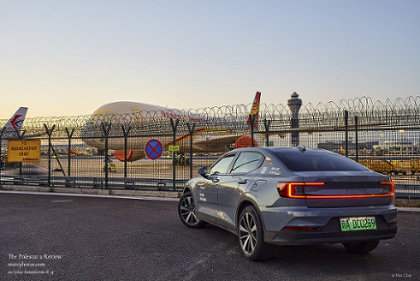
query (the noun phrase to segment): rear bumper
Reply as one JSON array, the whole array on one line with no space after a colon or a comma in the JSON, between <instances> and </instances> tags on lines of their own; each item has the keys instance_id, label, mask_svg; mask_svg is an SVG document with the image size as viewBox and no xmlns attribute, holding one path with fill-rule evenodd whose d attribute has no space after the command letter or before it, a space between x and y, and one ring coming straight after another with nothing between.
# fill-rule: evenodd
<instances>
[{"instance_id":1,"label":"rear bumper","mask_svg":"<svg viewBox=\"0 0 420 281\"><path fill-rule=\"evenodd\" d=\"M265 242L275 244L304 244L327 243L335 243L351 241L362 241L388 239L392 238L396 235L397 229L396 224L391 224L397 220L397 210L393 205L387 206L363 207L335 208L313 208L301 207L267 208L261 211L262 218L264 222L265 229L264 238ZM363 217L366 216L373 216L376 218L377 230L367 230L346 232L342 232L340 226L340 218L345 217ZM300 226L309 227L309 230L282 230L287 226Z\"/></svg>"}]
</instances>

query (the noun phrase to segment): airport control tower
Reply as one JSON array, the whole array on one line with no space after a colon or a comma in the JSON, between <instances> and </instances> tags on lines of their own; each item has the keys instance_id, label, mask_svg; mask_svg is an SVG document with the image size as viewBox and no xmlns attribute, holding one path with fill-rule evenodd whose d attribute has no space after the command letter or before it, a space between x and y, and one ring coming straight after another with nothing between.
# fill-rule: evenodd
<instances>
[{"instance_id":1,"label":"airport control tower","mask_svg":"<svg viewBox=\"0 0 420 281\"><path fill-rule=\"evenodd\" d=\"M290 109L292 114L290 123L291 129L299 128L299 111L302 105L302 101L299 97L299 96L295 91L291 96L291 97L288 101L288 105ZM292 138L291 141L291 145L295 147L299 145L299 132L292 132L291 134Z\"/></svg>"}]
</instances>

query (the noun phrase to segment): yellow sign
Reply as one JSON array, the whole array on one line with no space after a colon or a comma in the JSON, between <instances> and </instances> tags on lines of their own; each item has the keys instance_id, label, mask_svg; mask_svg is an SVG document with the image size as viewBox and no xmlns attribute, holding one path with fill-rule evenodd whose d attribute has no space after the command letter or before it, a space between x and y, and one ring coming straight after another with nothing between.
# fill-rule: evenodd
<instances>
[{"instance_id":1,"label":"yellow sign","mask_svg":"<svg viewBox=\"0 0 420 281\"><path fill-rule=\"evenodd\" d=\"M176 152L180 151L180 146L174 145L169 145L169 146L168 148L170 152Z\"/></svg>"},{"instance_id":2,"label":"yellow sign","mask_svg":"<svg viewBox=\"0 0 420 281\"><path fill-rule=\"evenodd\" d=\"M41 140L8 140L8 147L7 162L40 162Z\"/></svg>"}]
</instances>

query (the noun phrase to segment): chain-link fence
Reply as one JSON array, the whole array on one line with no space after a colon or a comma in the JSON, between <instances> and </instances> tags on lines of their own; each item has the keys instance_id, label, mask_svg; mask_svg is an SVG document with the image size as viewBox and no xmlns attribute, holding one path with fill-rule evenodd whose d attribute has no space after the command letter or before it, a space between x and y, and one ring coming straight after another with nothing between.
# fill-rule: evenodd
<instances>
[{"instance_id":1,"label":"chain-link fence","mask_svg":"<svg viewBox=\"0 0 420 281\"><path fill-rule=\"evenodd\" d=\"M390 175L395 182L398 196L418 197L420 182L420 97L410 97L405 99L373 101L367 97L315 105L307 104L300 109L298 121L287 106L261 104L259 116L249 116L251 105L222 106L192 110L143 112L138 111L128 114L121 114L109 112L83 116L35 118L25 120L23 131L18 134L23 139L41 139L41 161L36 163L11 163L7 161L7 139L1 139L1 183L28 184L74 187L176 190L183 188L184 183L193 176L197 176L197 168L211 165L219 156L235 147L249 145L286 147L299 145L330 150L349 157L375 171Z\"/></svg>"}]
</instances>

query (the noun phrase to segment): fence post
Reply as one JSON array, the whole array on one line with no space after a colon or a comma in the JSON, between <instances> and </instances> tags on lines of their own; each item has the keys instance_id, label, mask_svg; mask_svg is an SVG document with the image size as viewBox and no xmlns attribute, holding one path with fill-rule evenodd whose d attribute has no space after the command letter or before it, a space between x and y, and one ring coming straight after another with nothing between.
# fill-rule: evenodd
<instances>
[{"instance_id":1,"label":"fence post","mask_svg":"<svg viewBox=\"0 0 420 281\"><path fill-rule=\"evenodd\" d=\"M126 127L125 125L121 125L122 130L124 135L124 183L126 182L127 176L127 149L128 135L130 132L132 128L131 126Z\"/></svg>"},{"instance_id":2,"label":"fence post","mask_svg":"<svg viewBox=\"0 0 420 281\"><path fill-rule=\"evenodd\" d=\"M179 123L179 119L176 119L175 123L173 119L174 118L170 118L170 122L173 132L173 140L172 145L176 145L176 135L177 127ZM176 188L176 153L177 152L173 151L173 188L174 192Z\"/></svg>"},{"instance_id":3,"label":"fence post","mask_svg":"<svg viewBox=\"0 0 420 281\"><path fill-rule=\"evenodd\" d=\"M50 130L46 124L44 124L44 127L48 136L48 186L51 186L51 145L52 147L51 140L52 134L55 128L55 126L54 124Z\"/></svg>"},{"instance_id":4,"label":"fence post","mask_svg":"<svg viewBox=\"0 0 420 281\"><path fill-rule=\"evenodd\" d=\"M2 185L1 176L2 171L3 167L3 162L6 160L1 157L3 156L2 149L2 139L5 129L6 128L2 128L0 131L0 186Z\"/></svg>"},{"instance_id":5,"label":"fence post","mask_svg":"<svg viewBox=\"0 0 420 281\"><path fill-rule=\"evenodd\" d=\"M358 162L359 158L359 150L358 133L358 116L356 116L354 117L355 121L355 148L356 158L356 162Z\"/></svg>"},{"instance_id":6,"label":"fence post","mask_svg":"<svg viewBox=\"0 0 420 281\"><path fill-rule=\"evenodd\" d=\"M74 133L74 127L70 132L66 126L65 130L67 134L68 138L68 171L67 176L70 177L71 175L71 139Z\"/></svg>"},{"instance_id":7,"label":"fence post","mask_svg":"<svg viewBox=\"0 0 420 281\"><path fill-rule=\"evenodd\" d=\"M189 163L190 169L190 178L192 178L193 170L192 172L193 166L193 133L195 130L196 125L194 122L191 127L189 123L187 123L187 127L189 131L190 135L190 159Z\"/></svg>"},{"instance_id":8,"label":"fence post","mask_svg":"<svg viewBox=\"0 0 420 281\"><path fill-rule=\"evenodd\" d=\"M105 158L105 164L104 168L105 172L105 189L108 189L108 168L109 163L108 156L108 138L110 130L111 125L108 123L105 125L103 122L101 125L102 132L105 139L105 150L104 154Z\"/></svg>"},{"instance_id":9,"label":"fence post","mask_svg":"<svg viewBox=\"0 0 420 281\"><path fill-rule=\"evenodd\" d=\"M18 129L15 128L16 132L17 135L19 140L22 140L24 138L26 131L27 130L23 130L21 135L21 133L20 133ZM23 163L21 162L19 162L19 175L22 176L22 167Z\"/></svg>"},{"instance_id":10,"label":"fence post","mask_svg":"<svg viewBox=\"0 0 420 281\"><path fill-rule=\"evenodd\" d=\"M253 147L255 146L254 141L254 128L256 117L256 116L254 113L253 115L249 115L250 122L251 138L251 146Z\"/></svg>"},{"instance_id":11,"label":"fence post","mask_svg":"<svg viewBox=\"0 0 420 281\"><path fill-rule=\"evenodd\" d=\"M271 124L271 120L264 119L265 134L266 138L266 147L269 147L269 131Z\"/></svg>"},{"instance_id":12,"label":"fence post","mask_svg":"<svg viewBox=\"0 0 420 281\"><path fill-rule=\"evenodd\" d=\"M348 157L348 111L346 110L344 110L345 132L345 156Z\"/></svg>"}]
</instances>

